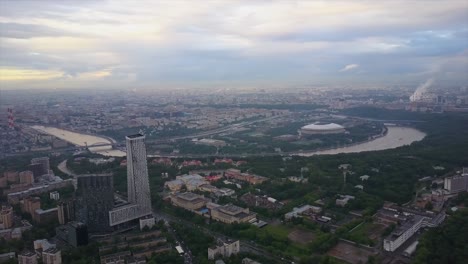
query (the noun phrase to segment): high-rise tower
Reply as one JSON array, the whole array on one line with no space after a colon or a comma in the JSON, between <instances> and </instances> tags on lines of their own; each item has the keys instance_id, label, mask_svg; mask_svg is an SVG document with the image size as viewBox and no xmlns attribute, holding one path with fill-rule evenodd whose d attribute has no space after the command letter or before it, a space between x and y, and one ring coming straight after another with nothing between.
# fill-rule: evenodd
<instances>
[{"instance_id":1,"label":"high-rise tower","mask_svg":"<svg viewBox=\"0 0 468 264\"><path fill-rule=\"evenodd\" d=\"M102 232L111 231L109 216L109 212L113 209L114 203L113 178L113 174L103 174L99 175L81 175L77 177L77 183L78 187L76 192L77 196L75 212L75 218L79 221L86 224L90 232Z\"/></svg>"},{"instance_id":2,"label":"high-rise tower","mask_svg":"<svg viewBox=\"0 0 468 264\"><path fill-rule=\"evenodd\" d=\"M141 214L151 214L151 197L149 185L146 150L144 140L145 140L145 136L141 134L126 136L127 162L127 184L128 202L139 206L139 210Z\"/></svg>"},{"instance_id":3,"label":"high-rise tower","mask_svg":"<svg viewBox=\"0 0 468 264\"><path fill-rule=\"evenodd\" d=\"M145 142L145 136L141 134L126 136L127 160L127 187L128 203L114 208L113 210L109 212L110 224L111 226L115 226L143 217L147 216L152 214L151 199L148 174L147 161Z\"/></svg>"}]
</instances>

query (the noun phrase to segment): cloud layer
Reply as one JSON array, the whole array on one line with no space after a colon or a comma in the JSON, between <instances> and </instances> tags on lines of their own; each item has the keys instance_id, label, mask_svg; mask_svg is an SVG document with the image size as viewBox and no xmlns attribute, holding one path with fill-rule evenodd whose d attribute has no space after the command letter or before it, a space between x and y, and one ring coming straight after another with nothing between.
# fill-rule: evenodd
<instances>
[{"instance_id":1,"label":"cloud layer","mask_svg":"<svg viewBox=\"0 0 468 264\"><path fill-rule=\"evenodd\" d=\"M365 82L370 80L383 83L396 79L401 82L420 81L432 77L453 82L466 83L468 68L468 2L463 0L444 1L273 1L200 1L196 4L192 1L143 1L80 1L72 2L50 1L0 1L0 86L5 89L38 88L145 87L149 88L184 87L211 85L225 85L231 87L260 84L264 85L349 82Z\"/></svg>"}]
</instances>

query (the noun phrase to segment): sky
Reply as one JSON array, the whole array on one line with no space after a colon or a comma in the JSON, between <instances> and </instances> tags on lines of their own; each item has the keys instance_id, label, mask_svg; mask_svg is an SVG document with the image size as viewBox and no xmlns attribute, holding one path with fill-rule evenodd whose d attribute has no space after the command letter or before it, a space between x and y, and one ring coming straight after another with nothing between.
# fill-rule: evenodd
<instances>
[{"instance_id":1,"label":"sky","mask_svg":"<svg viewBox=\"0 0 468 264\"><path fill-rule=\"evenodd\" d=\"M352 84L369 83L386 84L423 83L430 78L437 81L466 84L468 80L468 0L426 1L405 0L371 1L258 1L254 0L236 1L168 1L57 1L0 0L0 89L67 88L131 88L170 89L176 87L261 87L315 84Z\"/></svg>"}]
</instances>

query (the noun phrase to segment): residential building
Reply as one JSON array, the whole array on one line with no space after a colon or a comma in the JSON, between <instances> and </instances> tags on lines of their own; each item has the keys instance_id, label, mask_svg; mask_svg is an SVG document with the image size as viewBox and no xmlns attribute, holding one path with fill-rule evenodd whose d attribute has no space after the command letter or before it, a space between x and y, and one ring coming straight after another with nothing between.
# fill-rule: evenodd
<instances>
[{"instance_id":1,"label":"residential building","mask_svg":"<svg viewBox=\"0 0 468 264\"><path fill-rule=\"evenodd\" d=\"M0 219L2 223L3 229L9 229L14 226L13 217L13 208L10 206L2 206L2 208L0 212Z\"/></svg>"},{"instance_id":2,"label":"residential building","mask_svg":"<svg viewBox=\"0 0 468 264\"><path fill-rule=\"evenodd\" d=\"M58 215L59 224L63 225L74 219L75 215L75 201L73 200L69 200L67 201L61 202L57 205Z\"/></svg>"},{"instance_id":3,"label":"residential building","mask_svg":"<svg viewBox=\"0 0 468 264\"><path fill-rule=\"evenodd\" d=\"M56 246L56 244L54 244L50 243L47 239L38 239L40 240L36 240L33 242L35 253L39 255L37 256L41 256L43 251L44 251L51 248L55 248Z\"/></svg>"},{"instance_id":4,"label":"residential building","mask_svg":"<svg viewBox=\"0 0 468 264\"><path fill-rule=\"evenodd\" d=\"M211 208L211 215L212 219L225 223L231 224L232 223L245 223L256 220L256 214L251 212L250 212L248 208L245 209L231 204L219 206Z\"/></svg>"},{"instance_id":5,"label":"residential building","mask_svg":"<svg viewBox=\"0 0 468 264\"><path fill-rule=\"evenodd\" d=\"M218 240L216 245L209 248L208 249L208 259L212 260L219 256L220 257L225 257L227 258L240 252L240 242L239 240L235 241L229 241L223 242L225 241Z\"/></svg>"},{"instance_id":6,"label":"residential building","mask_svg":"<svg viewBox=\"0 0 468 264\"><path fill-rule=\"evenodd\" d=\"M39 197L28 197L24 199L23 199L21 203L21 210L24 212L28 213L32 216L33 216L36 210L41 208L41 204L40 199Z\"/></svg>"},{"instance_id":7,"label":"residential building","mask_svg":"<svg viewBox=\"0 0 468 264\"><path fill-rule=\"evenodd\" d=\"M19 180L19 175L17 171L6 171L8 172L4 172L4 176L7 180L8 183L17 183Z\"/></svg>"},{"instance_id":8,"label":"residential building","mask_svg":"<svg viewBox=\"0 0 468 264\"><path fill-rule=\"evenodd\" d=\"M104 232L111 231L112 229L109 222L109 213L113 208L114 202L113 178L112 174L104 174L100 175L85 175L77 176L77 189L76 194L75 217L76 220L87 225L89 232L93 233L96 232Z\"/></svg>"},{"instance_id":9,"label":"residential building","mask_svg":"<svg viewBox=\"0 0 468 264\"><path fill-rule=\"evenodd\" d=\"M399 226L388 236L383 240L383 246L384 250L392 252L397 249L417 232L418 232L420 228L427 227L433 227L437 226L442 223L445 218L445 213L440 213L432 217L427 216L423 215L409 215L407 219Z\"/></svg>"},{"instance_id":10,"label":"residential building","mask_svg":"<svg viewBox=\"0 0 468 264\"><path fill-rule=\"evenodd\" d=\"M61 264L62 262L61 250L60 250L56 248L50 248L42 252L42 259L44 264Z\"/></svg>"},{"instance_id":11,"label":"residential building","mask_svg":"<svg viewBox=\"0 0 468 264\"><path fill-rule=\"evenodd\" d=\"M56 176L55 176L52 181L50 181L43 185L37 186L35 186L23 191L14 192L10 193L7 194L8 202L8 203L12 204L16 204L20 202L20 200L34 195L38 195L58 189L70 186L73 186L73 179L69 179L63 180Z\"/></svg>"},{"instance_id":12,"label":"residential building","mask_svg":"<svg viewBox=\"0 0 468 264\"><path fill-rule=\"evenodd\" d=\"M78 222L72 221L74 222L69 222L68 224L59 226L60 227L56 227L56 231L57 237L61 239L71 245L75 247L83 246L88 244L88 234L87 227L85 224Z\"/></svg>"},{"instance_id":13,"label":"residential building","mask_svg":"<svg viewBox=\"0 0 468 264\"><path fill-rule=\"evenodd\" d=\"M448 190L451 193L456 193L468 190L468 172L467 174L457 175L449 177L444 178L444 189Z\"/></svg>"},{"instance_id":14,"label":"residential building","mask_svg":"<svg viewBox=\"0 0 468 264\"><path fill-rule=\"evenodd\" d=\"M32 171L23 171L19 173L19 175L20 183L28 185L32 185L34 182L34 176Z\"/></svg>"},{"instance_id":15,"label":"residential building","mask_svg":"<svg viewBox=\"0 0 468 264\"><path fill-rule=\"evenodd\" d=\"M49 158L47 157L41 157L39 158L33 158L31 161L31 162L30 168L32 168L34 175L34 177L39 177L46 174L49 174L50 169L50 165Z\"/></svg>"},{"instance_id":16,"label":"residential building","mask_svg":"<svg viewBox=\"0 0 468 264\"><path fill-rule=\"evenodd\" d=\"M30 251L26 251L19 254L18 255L18 264L38 264L37 257L36 253Z\"/></svg>"}]
</instances>

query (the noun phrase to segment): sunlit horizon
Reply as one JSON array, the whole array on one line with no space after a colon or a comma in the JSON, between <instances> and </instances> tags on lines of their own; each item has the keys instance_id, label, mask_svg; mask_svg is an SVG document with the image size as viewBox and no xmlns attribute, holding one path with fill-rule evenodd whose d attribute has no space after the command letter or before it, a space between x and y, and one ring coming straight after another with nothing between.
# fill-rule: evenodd
<instances>
[{"instance_id":1,"label":"sunlit horizon","mask_svg":"<svg viewBox=\"0 0 468 264\"><path fill-rule=\"evenodd\" d=\"M1 1L0 7L0 85L2 90L34 89L78 89L91 88L160 89L212 87L216 88L275 87L314 84L334 84L351 85L370 84L383 86L391 84L420 84L431 78L438 82L466 85L468 68L468 1L272 1L186 1L88 1L84 2L34 1Z\"/></svg>"}]
</instances>

